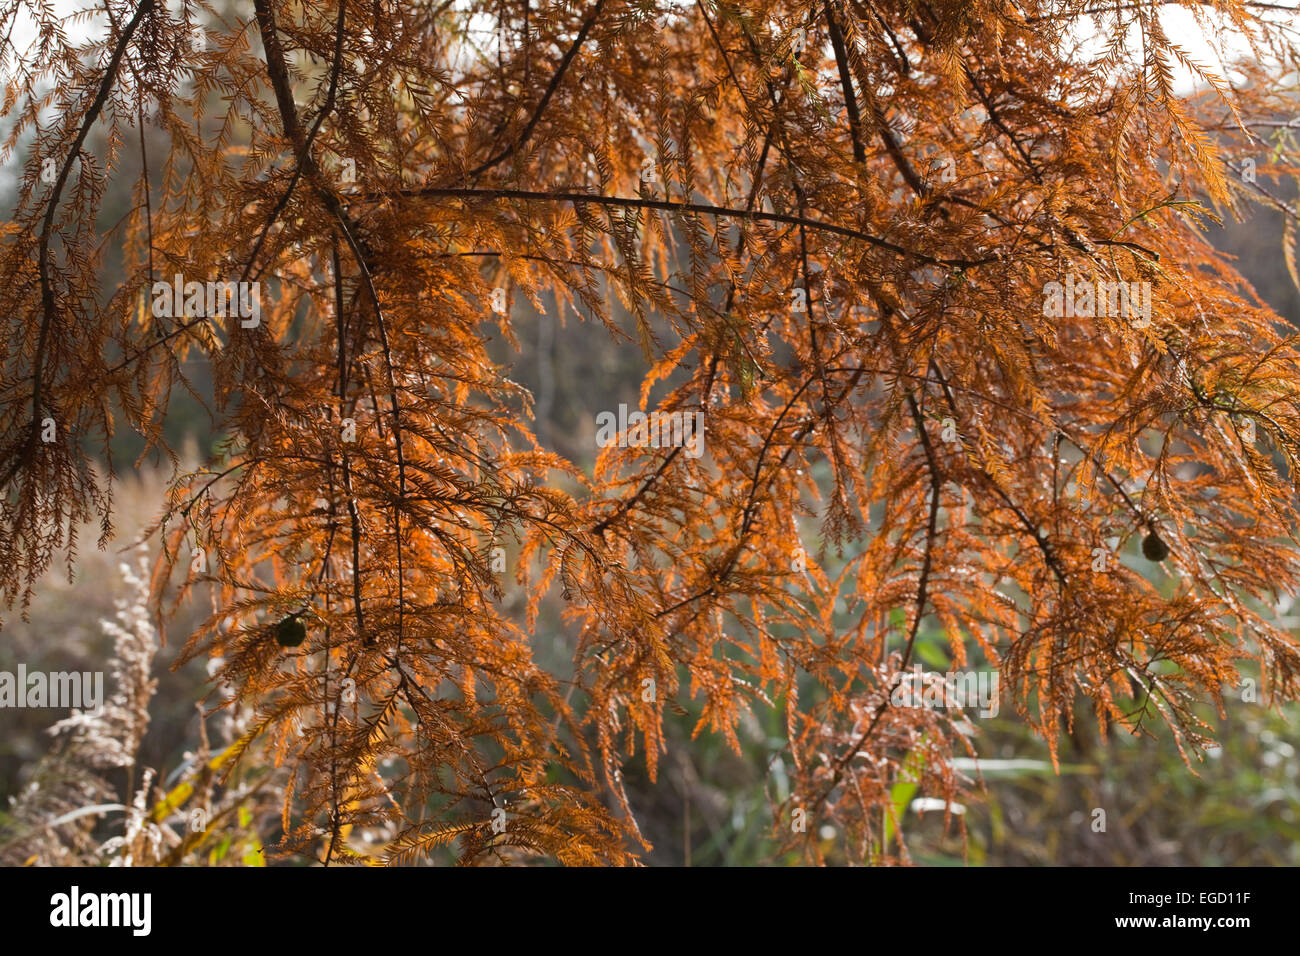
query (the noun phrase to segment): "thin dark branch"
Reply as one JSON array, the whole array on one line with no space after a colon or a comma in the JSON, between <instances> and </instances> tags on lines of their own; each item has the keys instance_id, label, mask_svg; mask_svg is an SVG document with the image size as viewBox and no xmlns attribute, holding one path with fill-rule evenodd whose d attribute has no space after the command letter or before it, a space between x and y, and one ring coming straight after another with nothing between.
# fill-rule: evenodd
<instances>
[{"instance_id":1,"label":"thin dark branch","mask_svg":"<svg viewBox=\"0 0 1300 956\"><path fill-rule=\"evenodd\" d=\"M578 34L564 55L536 108L519 134L512 143L461 177L459 183L472 180L501 163L513 155L529 141L561 82L599 16L606 0L598 0L591 12L583 23Z\"/></svg>"},{"instance_id":2,"label":"thin dark branch","mask_svg":"<svg viewBox=\"0 0 1300 956\"><path fill-rule=\"evenodd\" d=\"M572 191L547 192L535 190L499 188L421 187L399 191L399 195L412 198L513 199L525 201L565 202L627 208L655 209L670 212L696 214L803 226L860 241L927 264L967 269L995 262L996 258L966 259L936 257L904 247L861 230L821 220L781 213L732 208L702 203L606 195Z\"/></svg>"},{"instance_id":3,"label":"thin dark branch","mask_svg":"<svg viewBox=\"0 0 1300 956\"><path fill-rule=\"evenodd\" d=\"M50 194L38 243L38 274L41 291L42 319L33 361L32 419L27 448L33 447L38 435L44 384L45 354L50 333L58 307L50 275L50 241L63 189L88 135L103 109L117 78L118 69L133 35L141 20L154 9L155 0L143 0L116 43L95 97L83 118L77 134L62 164ZM23 455L15 454L13 462L0 483L0 487L7 486L23 463Z\"/></svg>"}]
</instances>

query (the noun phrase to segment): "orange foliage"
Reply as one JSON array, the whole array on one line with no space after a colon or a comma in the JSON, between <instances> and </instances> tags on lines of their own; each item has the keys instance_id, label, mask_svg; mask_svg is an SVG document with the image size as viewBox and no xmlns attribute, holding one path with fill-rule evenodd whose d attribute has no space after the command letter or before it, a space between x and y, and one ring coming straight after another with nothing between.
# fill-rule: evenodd
<instances>
[{"instance_id":1,"label":"orange foliage","mask_svg":"<svg viewBox=\"0 0 1300 956\"><path fill-rule=\"evenodd\" d=\"M0 583L11 606L63 549L78 518L111 515L110 489L91 467L96 436L107 442L115 407L154 443L186 359L211 362L226 448L203 470L178 475L159 528L159 580L214 585L214 613L180 655L220 658L217 678L260 715L246 746L292 768L281 849L329 862L362 859L344 838L350 827L391 825L388 859L404 863L446 844L465 862L543 853L565 863L630 863L644 847L621 778L626 761L643 758L652 779L664 751L663 709L684 694L705 701L699 729L731 740L747 711L776 706L786 715L791 790L773 824L811 859L820 859L819 826L836 824L849 854L884 861L906 851L881 844L893 786L911 753L925 792L953 800L968 786L949 758L978 748L967 713L890 705L926 617L947 631L958 668L982 658L999 670L1009 701L1051 741L1079 715L1132 730L1158 712L1192 753L1206 741L1189 707L1234 685L1241 658L1257 658L1274 696L1295 698L1300 654L1268 609L1300 576L1295 517L1300 385L1295 337L1206 239L1206 221L1260 202L1287 209L1292 264L1296 214L1269 187L1298 171L1275 57L1295 67L1294 33L1261 3L1186 3L1212 35L1223 21L1252 38L1257 59L1219 73L1191 64L1152 2L870 0L673 4L646 2L234 3L198 50L184 21L154 3L109 2L111 31L78 49L39 7L45 38L8 79L9 147L36 128L16 214L0 249L9 334L0 337ZM542 448L530 433L530 396L488 356L491 336L514 337L506 298L597 323L647 356L641 410L702 416L704 446L604 447L589 471ZM258 281L260 313L157 315L154 283ZM558 589L576 648L571 675L542 668L531 643L542 597ZM96 223L97 199L130 150L142 153L136 203L121 223ZM1114 556L1133 538L1170 553L1141 574ZM127 281L102 290L103 251L124 248ZM1183 98L1174 84L1179 66L1199 72L1210 92ZM296 613L307 639L282 648L276 625ZM150 156L141 123L165 132L170 151ZM528 594L525 615L506 609L503 588ZM91 129L107 130L101 155L86 147Z\"/></svg>"}]
</instances>

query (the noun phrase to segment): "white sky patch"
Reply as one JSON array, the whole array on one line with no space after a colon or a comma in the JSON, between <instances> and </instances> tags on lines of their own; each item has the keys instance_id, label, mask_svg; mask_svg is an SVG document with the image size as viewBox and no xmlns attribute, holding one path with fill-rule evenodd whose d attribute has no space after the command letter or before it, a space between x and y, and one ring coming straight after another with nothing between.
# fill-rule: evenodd
<instances>
[{"instance_id":1,"label":"white sky patch","mask_svg":"<svg viewBox=\"0 0 1300 956\"><path fill-rule=\"evenodd\" d=\"M1169 5L1161 10L1160 21L1169 39L1181 47L1190 59L1233 82L1241 81L1242 76L1229 68L1233 60L1250 55L1250 46L1241 35L1230 28L1222 16L1212 13L1207 16L1224 25L1208 36L1191 10ZM64 31L73 43L84 43L108 29L103 7L90 0L50 0L50 7L65 18ZM34 20L24 8L18 15L11 34L10 61L3 69L5 82L11 78L13 56L30 57L39 41ZM497 19L481 13L470 23L471 35L481 49L463 51L466 56L495 55ZM1093 56L1099 52L1101 45L1093 19L1085 17L1078 20L1073 35L1080 55ZM0 170L0 192L11 192L25 156L11 156ZM1175 64L1176 90L1184 95L1203 85L1183 64ZM664 0L660 9L669 15L686 16L692 4L686 0ZM1296 15L1280 11L1260 11L1263 18L1277 22L1296 21ZM1127 37L1132 50L1139 50L1140 38L1135 27ZM176 17L182 5L173 0L164 5ZM7 119L0 128L1 137L11 125ZM469 5L465 0L456 5L463 9Z\"/></svg>"},{"instance_id":2,"label":"white sky patch","mask_svg":"<svg viewBox=\"0 0 1300 956\"><path fill-rule=\"evenodd\" d=\"M1203 8L1202 14L1214 28L1207 31L1194 12L1184 7L1166 6L1161 9L1159 19L1167 39L1182 50L1189 60L1234 84L1245 81L1244 75L1233 68L1233 63L1253 56L1249 42L1230 22L1225 15ZM1080 45L1079 52L1089 57L1098 56L1102 52L1103 40L1096 32L1096 21L1091 17L1082 17L1077 23L1072 34ZM1175 90L1182 96L1206 87L1205 82L1197 77L1195 72L1174 60ZM1267 22L1296 24L1296 15L1281 11L1259 10L1260 18ZM1133 23L1125 39L1130 53L1140 58L1142 41L1140 29ZM1104 26L1114 19L1107 17L1101 20Z\"/></svg>"}]
</instances>

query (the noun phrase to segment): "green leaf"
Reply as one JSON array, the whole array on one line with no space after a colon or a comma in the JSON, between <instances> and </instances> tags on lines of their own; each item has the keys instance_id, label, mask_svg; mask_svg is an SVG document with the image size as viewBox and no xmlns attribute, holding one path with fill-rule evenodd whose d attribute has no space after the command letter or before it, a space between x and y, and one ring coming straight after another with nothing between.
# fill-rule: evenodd
<instances>
[{"instance_id":1,"label":"green leaf","mask_svg":"<svg viewBox=\"0 0 1300 956\"><path fill-rule=\"evenodd\" d=\"M890 790L890 803L893 812L885 814L880 850L882 856L889 846L893 833L893 820L898 819L900 826L906 811L917 791L925 763L924 752L920 745L924 743L923 737L917 747L910 751L899 772L898 780Z\"/></svg>"},{"instance_id":2,"label":"green leaf","mask_svg":"<svg viewBox=\"0 0 1300 956\"><path fill-rule=\"evenodd\" d=\"M937 669L946 669L949 663L947 656L938 646L930 642L918 641L915 646L917 655L925 664Z\"/></svg>"},{"instance_id":3,"label":"green leaf","mask_svg":"<svg viewBox=\"0 0 1300 956\"><path fill-rule=\"evenodd\" d=\"M231 844L231 838L229 834L225 834L217 846L212 849L209 854L209 865L215 865L221 861L225 856Z\"/></svg>"}]
</instances>

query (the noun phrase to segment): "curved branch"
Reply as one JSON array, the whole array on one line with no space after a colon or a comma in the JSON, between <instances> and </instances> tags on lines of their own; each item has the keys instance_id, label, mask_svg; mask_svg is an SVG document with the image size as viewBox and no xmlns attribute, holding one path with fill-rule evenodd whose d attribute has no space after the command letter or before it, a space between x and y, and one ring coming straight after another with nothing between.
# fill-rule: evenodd
<instances>
[{"instance_id":1,"label":"curved branch","mask_svg":"<svg viewBox=\"0 0 1300 956\"><path fill-rule=\"evenodd\" d=\"M749 210L703 203L608 195L571 191L550 192L509 188L420 187L398 191L399 195L410 198L513 199L528 201L567 202L625 208L654 209L669 212L702 214L710 216L779 223L823 231L860 241L930 265L967 269L998 261L992 257L977 259L943 258L912 250L858 229L808 217L783 213Z\"/></svg>"}]
</instances>

